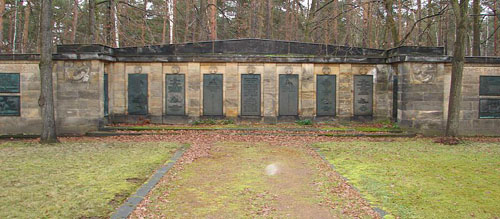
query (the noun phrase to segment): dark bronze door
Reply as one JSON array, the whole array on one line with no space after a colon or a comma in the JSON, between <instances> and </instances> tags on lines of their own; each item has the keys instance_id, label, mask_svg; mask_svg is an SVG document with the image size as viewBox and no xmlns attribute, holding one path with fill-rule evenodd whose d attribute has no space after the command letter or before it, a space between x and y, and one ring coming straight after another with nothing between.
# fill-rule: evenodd
<instances>
[{"instance_id":1,"label":"dark bronze door","mask_svg":"<svg viewBox=\"0 0 500 219\"><path fill-rule=\"evenodd\" d=\"M298 75L288 74L280 74L279 77L279 116L297 116L298 114Z\"/></svg>"},{"instance_id":2,"label":"dark bronze door","mask_svg":"<svg viewBox=\"0 0 500 219\"><path fill-rule=\"evenodd\" d=\"M241 115L246 116L261 116L261 76L257 74L242 74L241 77Z\"/></svg>"},{"instance_id":3,"label":"dark bronze door","mask_svg":"<svg viewBox=\"0 0 500 219\"><path fill-rule=\"evenodd\" d=\"M208 116L223 116L223 74L205 74L203 78L203 115Z\"/></svg>"},{"instance_id":4,"label":"dark bronze door","mask_svg":"<svg viewBox=\"0 0 500 219\"><path fill-rule=\"evenodd\" d=\"M180 75L166 74L166 87L165 91L166 103L166 115L185 115L185 75L179 74Z\"/></svg>"},{"instance_id":5,"label":"dark bronze door","mask_svg":"<svg viewBox=\"0 0 500 219\"><path fill-rule=\"evenodd\" d=\"M128 113L131 115L147 115L148 111L148 74L129 74L128 79Z\"/></svg>"},{"instance_id":6,"label":"dark bronze door","mask_svg":"<svg viewBox=\"0 0 500 219\"><path fill-rule=\"evenodd\" d=\"M316 84L317 86L316 94L317 112L317 116L335 116L336 112L336 75L318 75Z\"/></svg>"}]
</instances>

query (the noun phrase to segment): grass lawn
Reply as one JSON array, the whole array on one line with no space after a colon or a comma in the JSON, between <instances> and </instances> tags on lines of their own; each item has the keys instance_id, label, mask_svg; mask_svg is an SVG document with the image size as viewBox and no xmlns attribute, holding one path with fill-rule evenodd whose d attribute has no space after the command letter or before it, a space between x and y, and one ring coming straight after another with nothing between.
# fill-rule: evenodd
<instances>
[{"instance_id":1,"label":"grass lawn","mask_svg":"<svg viewBox=\"0 0 500 219\"><path fill-rule=\"evenodd\" d=\"M428 139L404 140L392 142L377 142L361 141L320 143L314 144L329 161L335 165L337 171L349 179L350 183L357 187L368 201L392 214L387 217L396 216L404 218L467 218L471 217L488 218L495 218L500 217L500 143L488 143L468 142L464 144L453 146L447 146L434 143Z\"/></svg>"},{"instance_id":2,"label":"grass lawn","mask_svg":"<svg viewBox=\"0 0 500 219\"><path fill-rule=\"evenodd\" d=\"M155 142L147 143L141 142L133 143L79 142L63 143L51 145L40 145L36 143L16 142L0 143L0 218L70 218L107 217L131 194L162 164L169 160L179 145L171 143Z\"/></svg>"}]
</instances>

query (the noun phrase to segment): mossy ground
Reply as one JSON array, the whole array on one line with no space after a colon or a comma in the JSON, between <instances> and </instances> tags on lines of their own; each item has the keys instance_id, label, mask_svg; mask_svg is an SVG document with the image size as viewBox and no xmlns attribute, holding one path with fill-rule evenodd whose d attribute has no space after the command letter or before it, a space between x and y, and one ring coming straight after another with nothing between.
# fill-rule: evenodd
<instances>
[{"instance_id":1,"label":"mossy ground","mask_svg":"<svg viewBox=\"0 0 500 219\"><path fill-rule=\"evenodd\" d=\"M500 143L490 143L466 142L460 145L448 146L434 143L428 139L418 140L411 139L403 141L383 142L360 141L321 143L315 145L326 158L335 166L337 171L349 179L351 184L357 187L366 198L374 204L389 212L391 215L403 218L467 218L471 217L486 218L500 218Z\"/></svg>"},{"instance_id":2,"label":"mossy ground","mask_svg":"<svg viewBox=\"0 0 500 219\"><path fill-rule=\"evenodd\" d=\"M162 164L169 159L179 146L178 144L155 142L151 143L137 142L122 143L118 142L111 143L99 142L71 142L49 145L41 145L36 143L16 142L0 143L0 205L0 218L78 218L107 217L131 194Z\"/></svg>"}]
</instances>

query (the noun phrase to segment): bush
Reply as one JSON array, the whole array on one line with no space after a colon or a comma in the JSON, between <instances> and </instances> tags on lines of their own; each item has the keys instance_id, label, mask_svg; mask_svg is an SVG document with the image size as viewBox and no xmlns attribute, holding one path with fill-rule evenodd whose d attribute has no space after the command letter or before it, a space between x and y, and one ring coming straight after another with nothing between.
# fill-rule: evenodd
<instances>
[{"instance_id":1,"label":"bush","mask_svg":"<svg viewBox=\"0 0 500 219\"><path fill-rule=\"evenodd\" d=\"M303 120L298 120L297 119L296 124L304 126L309 125L313 125L313 122L309 119L305 119Z\"/></svg>"}]
</instances>

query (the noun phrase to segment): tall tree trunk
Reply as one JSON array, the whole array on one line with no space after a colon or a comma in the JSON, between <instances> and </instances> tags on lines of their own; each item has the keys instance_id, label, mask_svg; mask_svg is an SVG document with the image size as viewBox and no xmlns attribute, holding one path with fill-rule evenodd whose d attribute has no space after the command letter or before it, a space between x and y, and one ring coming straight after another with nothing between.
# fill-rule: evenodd
<instances>
[{"instance_id":1,"label":"tall tree trunk","mask_svg":"<svg viewBox=\"0 0 500 219\"><path fill-rule=\"evenodd\" d=\"M96 43L97 37L97 32L95 31L96 19L95 14L96 0L88 0L89 6L89 24L88 28L89 28L88 32L88 36L90 40L90 43Z\"/></svg>"},{"instance_id":2,"label":"tall tree trunk","mask_svg":"<svg viewBox=\"0 0 500 219\"><path fill-rule=\"evenodd\" d=\"M119 24L119 18L118 2L115 0L110 0L111 2L111 16L113 31L112 30L113 47L117 48L120 47L120 38L119 31L120 31Z\"/></svg>"},{"instance_id":3,"label":"tall tree trunk","mask_svg":"<svg viewBox=\"0 0 500 219\"><path fill-rule=\"evenodd\" d=\"M175 32L176 12L175 14L176 6L176 0L170 0L169 7L170 5L169 12L169 17L170 23L169 21L170 27L169 25L170 44L176 43L175 42Z\"/></svg>"},{"instance_id":4,"label":"tall tree trunk","mask_svg":"<svg viewBox=\"0 0 500 219\"><path fill-rule=\"evenodd\" d=\"M147 8L148 0L144 0L143 11L143 25L141 25L141 42L143 46L146 45L146 40L145 36L146 32L147 18Z\"/></svg>"},{"instance_id":5,"label":"tall tree trunk","mask_svg":"<svg viewBox=\"0 0 500 219\"><path fill-rule=\"evenodd\" d=\"M271 39L272 37L272 23L273 25L272 16L272 0L267 0L266 5L266 37L267 39Z\"/></svg>"},{"instance_id":6,"label":"tall tree trunk","mask_svg":"<svg viewBox=\"0 0 500 219\"><path fill-rule=\"evenodd\" d=\"M216 27L217 25L217 21L216 16L217 8L216 4L217 4L216 0L209 0L209 6L208 6L210 13L209 24L210 22L210 40L216 40L217 38L217 31Z\"/></svg>"},{"instance_id":7,"label":"tall tree trunk","mask_svg":"<svg viewBox=\"0 0 500 219\"><path fill-rule=\"evenodd\" d=\"M446 127L446 136L457 136L459 132L460 114L462 83L463 70L465 58L465 41L467 33L467 28L468 6L469 0L454 0L450 0L455 17L456 31L456 37L454 45L454 51L452 63L451 82L448 112L448 117Z\"/></svg>"},{"instance_id":8,"label":"tall tree trunk","mask_svg":"<svg viewBox=\"0 0 500 219\"><path fill-rule=\"evenodd\" d=\"M499 35L498 31L496 31L498 28L498 20L497 1L495 0L493 4L494 12L495 13L494 20L494 28L493 30L495 31L494 36L494 55L497 56L499 55L498 48L498 35Z\"/></svg>"},{"instance_id":9,"label":"tall tree trunk","mask_svg":"<svg viewBox=\"0 0 500 219\"><path fill-rule=\"evenodd\" d=\"M24 9L24 16L23 35L23 40L22 44L21 53L25 53L28 49L29 39L29 26L30 18L31 6L29 1L27 1L27 4L25 8Z\"/></svg>"},{"instance_id":10,"label":"tall tree trunk","mask_svg":"<svg viewBox=\"0 0 500 219\"><path fill-rule=\"evenodd\" d=\"M185 17L184 36L183 41L186 42L188 41L189 32L189 28L191 20L191 14L192 4L191 0L186 0L185 3Z\"/></svg>"},{"instance_id":11,"label":"tall tree trunk","mask_svg":"<svg viewBox=\"0 0 500 219\"><path fill-rule=\"evenodd\" d=\"M0 52L3 48L3 44L4 46L3 39L4 39L3 36L3 15L5 11L5 0L0 0Z\"/></svg>"},{"instance_id":12,"label":"tall tree trunk","mask_svg":"<svg viewBox=\"0 0 500 219\"><path fill-rule=\"evenodd\" d=\"M78 3L79 2L78 0L74 0L73 11L72 27L71 38L71 43L75 43L76 39L77 28L78 22L79 8Z\"/></svg>"},{"instance_id":13,"label":"tall tree trunk","mask_svg":"<svg viewBox=\"0 0 500 219\"><path fill-rule=\"evenodd\" d=\"M481 13L480 6L480 0L473 0L473 11L472 13L474 14L473 19L473 56L479 56L481 55L480 50L480 18L479 14Z\"/></svg>"},{"instance_id":14,"label":"tall tree trunk","mask_svg":"<svg viewBox=\"0 0 500 219\"><path fill-rule=\"evenodd\" d=\"M385 0L384 4L386 11L387 15L386 16L386 24L391 32L392 40L392 46L395 47L399 46L399 35L398 28L394 20L393 11L393 0ZM401 0L397 0L399 1Z\"/></svg>"},{"instance_id":15,"label":"tall tree trunk","mask_svg":"<svg viewBox=\"0 0 500 219\"><path fill-rule=\"evenodd\" d=\"M41 50L39 68L40 68L41 88L41 95L39 99L39 106L41 107L42 117L42 124L41 143L57 143L57 139L54 106L53 85L52 71L53 67L52 54L52 49L53 45L52 38L52 0L42 0L42 6L40 24Z\"/></svg>"},{"instance_id":16,"label":"tall tree trunk","mask_svg":"<svg viewBox=\"0 0 500 219\"><path fill-rule=\"evenodd\" d=\"M164 9L163 23L162 30L162 44L166 44L166 38L167 28L167 24L169 21L169 1L167 0L165 0Z\"/></svg>"}]
</instances>

